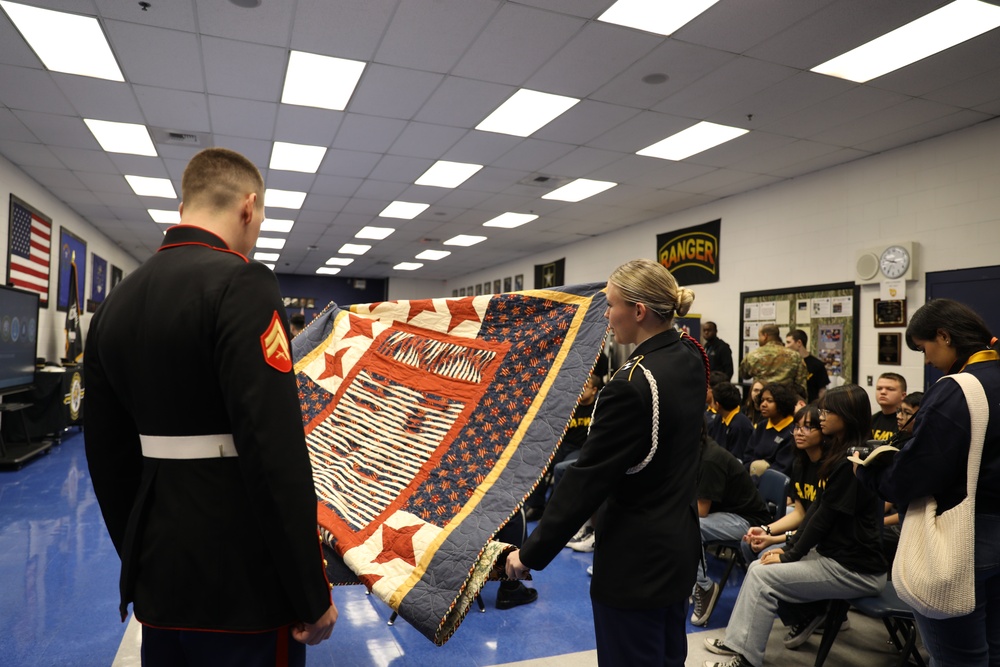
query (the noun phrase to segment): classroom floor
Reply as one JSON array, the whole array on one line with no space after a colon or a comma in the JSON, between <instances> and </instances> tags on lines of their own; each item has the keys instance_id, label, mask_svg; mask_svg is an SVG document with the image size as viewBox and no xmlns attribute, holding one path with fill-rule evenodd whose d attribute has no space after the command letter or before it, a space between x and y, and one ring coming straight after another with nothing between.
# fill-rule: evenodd
<instances>
[{"instance_id":1,"label":"classroom floor","mask_svg":"<svg viewBox=\"0 0 1000 667\"><path fill-rule=\"evenodd\" d=\"M87 471L82 435L74 431L57 446L18 470L0 469L0 665L15 667L131 667L139 665L139 626L130 618L126 624L119 623L117 582L119 562L104 526ZM586 667L597 664L586 570L594 558L567 549L529 584L540 592L537 602L505 611L495 609L497 583L487 584L482 593L486 612L473 608L451 641L438 648L402 620L388 627L389 609L358 586L337 588L333 595L341 614L332 639L307 651L309 666L416 667L439 664L478 667L516 664L520 667ZM851 612L851 630L841 633L825 665L832 667L862 664L877 667L893 665L898 661L880 622ZM737 569L723 593L707 629L689 626L689 666L701 666L704 660L717 659L702 648L704 637L723 636L742 578ZM768 647L768 665L812 666L820 637L816 636L796 652L785 650L779 641L786 630L777 622ZM710 557L710 568L717 578L722 565Z\"/></svg>"}]
</instances>

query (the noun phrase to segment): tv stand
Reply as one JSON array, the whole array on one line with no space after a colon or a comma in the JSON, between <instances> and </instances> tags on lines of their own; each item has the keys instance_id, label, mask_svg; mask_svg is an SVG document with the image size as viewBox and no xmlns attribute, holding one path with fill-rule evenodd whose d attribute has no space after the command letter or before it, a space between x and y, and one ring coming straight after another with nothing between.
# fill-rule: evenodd
<instances>
[{"instance_id":1,"label":"tv stand","mask_svg":"<svg viewBox=\"0 0 1000 667\"><path fill-rule=\"evenodd\" d=\"M48 440L42 440L38 442L32 442L27 428L27 424L22 410L31 407L32 403L13 402L9 403L0 403L0 414L4 414L18 412L21 425L24 431L25 439L24 443L6 445L0 433L0 466L12 466L19 468L26 462L36 456L46 452L51 448L53 443Z\"/></svg>"}]
</instances>

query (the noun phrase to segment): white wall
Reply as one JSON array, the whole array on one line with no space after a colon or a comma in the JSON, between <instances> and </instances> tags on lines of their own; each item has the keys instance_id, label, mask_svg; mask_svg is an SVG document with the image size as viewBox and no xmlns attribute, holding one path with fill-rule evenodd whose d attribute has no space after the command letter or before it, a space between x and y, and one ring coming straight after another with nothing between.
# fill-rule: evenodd
<instances>
[{"instance_id":1,"label":"white wall","mask_svg":"<svg viewBox=\"0 0 1000 667\"><path fill-rule=\"evenodd\" d=\"M61 228L66 228L87 242L88 254L95 253L106 260L111 264L123 269L125 275L137 268L138 262L19 169L0 156L0 239L0 264L3 268L2 280L6 279L9 233L9 198L12 193L53 220L52 241L53 251L50 257L49 306L40 310L37 356L57 363L64 355L65 347L65 313L56 310L59 268L58 246ZM84 288L85 299L91 295L92 265L88 255L86 281ZM85 336L90 320L90 314L83 312L82 327ZM85 311L85 304L81 304L81 309Z\"/></svg>"},{"instance_id":2,"label":"white wall","mask_svg":"<svg viewBox=\"0 0 1000 667\"><path fill-rule=\"evenodd\" d=\"M393 277L388 281L388 300L401 300L435 298L447 296L451 293L445 291L446 281L440 280L424 280Z\"/></svg>"},{"instance_id":3,"label":"white wall","mask_svg":"<svg viewBox=\"0 0 1000 667\"><path fill-rule=\"evenodd\" d=\"M736 347L739 340L739 297L744 292L854 281L855 251L887 242L914 241L919 279L907 284L908 314L924 303L924 272L1000 265L1000 125L1000 118L958 132L718 201L549 252L454 279L446 285L446 292L499 275L524 274L529 282L535 265L565 257L567 284L604 280L616 266L639 256L654 258L656 234L722 218L719 283L692 286L697 296L692 312L717 322L721 336ZM914 389L923 385L922 355L904 348L902 367L877 365L876 332L895 331L873 328L872 300L878 297L877 285L861 287L858 377L889 371L900 372Z\"/></svg>"}]
</instances>

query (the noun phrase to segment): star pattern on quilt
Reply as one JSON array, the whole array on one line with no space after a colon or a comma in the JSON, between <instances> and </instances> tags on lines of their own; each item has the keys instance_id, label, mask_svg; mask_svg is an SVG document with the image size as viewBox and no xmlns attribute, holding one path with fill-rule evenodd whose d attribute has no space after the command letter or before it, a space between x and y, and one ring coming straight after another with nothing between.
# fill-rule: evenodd
<instances>
[{"instance_id":1,"label":"star pattern on quilt","mask_svg":"<svg viewBox=\"0 0 1000 667\"><path fill-rule=\"evenodd\" d=\"M333 377L343 377L343 364L342 360L349 348L345 347L337 351L334 355L324 352L326 366L324 371L316 379L321 380Z\"/></svg>"},{"instance_id":2,"label":"star pattern on quilt","mask_svg":"<svg viewBox=\"0 0 1000 667\"><path fill-rule=\"evenodd\" d=\"M398 558L412 566L416 566L413 542L413 535L422 528L421 524L406 526L397 529L387 524L382 524L382 550L371 562L381 564L386 563Z\"/></svg>"},{"instance_id":3,"label":"star pattern on quilt","mask_svg":"<svg viewBox=\"0 0 1000 667\"><path fill-rule=\"evenodd\" d=\"M411 300L407 321L410 321L423 312L437 313L432 299L422 299L420 300Z\"/></svg>"},{"instance_id":4,"label":"star pattern on quilt","mask_svg":"<svg viewBox=\"0 0 1000 667\"><path fill-rule=\"evenodd\" d=\"M481 322L480 317L473 304L471 299L460 299L458 300L449 300L446 302L451 315L451 319L448 328L448 332L450 332L465 321Z\"/></svg>"},{"instance_id":5,"label":"star pattern on quilt","mask_svg":"<svg viewBox=\"0 0 1000 667\"><path fill-rule=\"evenodd\" d=\"M373 327L375 320L366 317L350 316L350 322L349 329L342 338L345 339L356 336L364 336L368 338L374 338Z\"/></svg>"}]
</instances>

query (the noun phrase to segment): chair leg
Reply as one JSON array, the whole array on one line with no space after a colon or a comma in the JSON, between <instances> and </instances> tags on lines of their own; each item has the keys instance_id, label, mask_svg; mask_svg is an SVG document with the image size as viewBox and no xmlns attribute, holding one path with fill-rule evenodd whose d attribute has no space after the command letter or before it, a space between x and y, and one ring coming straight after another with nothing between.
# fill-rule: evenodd
<instances>
[{"instance_id":1,"label":"chair leg","mask_svg":"<svg viewBox=\"0 0 1000 667\"><path fill-rule=\"evenodd\" d=\"M824 630L824 634L814 663L815 667L822 667L830 651L842 624L846 618L849 607L849 603L845 600L832 600L829 605Z\"/></svg>"},{"instance_id":2,"label":"chair leg","mask_svg":"<svg viewBox=\"0 0 1000 667\"><path fill-rule=\"evenodd\" d=\"M482 595L477 593L476 598L475 597L480 613L486 613L486 607L481 596Z\"/></svg>"}]
</instances>

